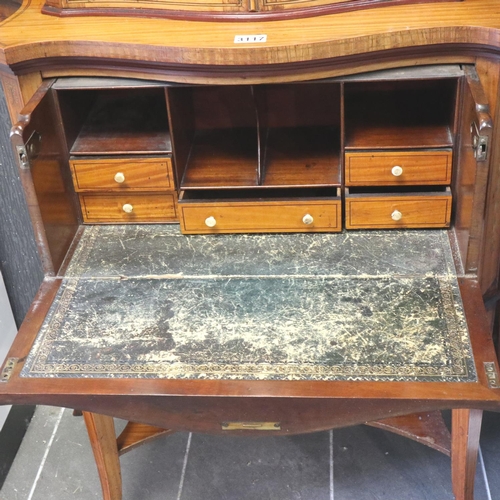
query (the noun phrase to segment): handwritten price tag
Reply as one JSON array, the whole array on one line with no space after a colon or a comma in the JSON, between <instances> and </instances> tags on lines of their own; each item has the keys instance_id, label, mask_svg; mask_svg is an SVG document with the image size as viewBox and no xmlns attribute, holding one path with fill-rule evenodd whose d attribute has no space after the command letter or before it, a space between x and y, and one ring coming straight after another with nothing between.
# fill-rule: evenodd
<instances>
[{"instance_id":1,"label":"handwritten price tag","mask_svg":"<svg viewBox=\"0 0 500 500\"><path fill-rule=\"evenodd\" d=\"M265 35L236 35L234 38L234 43L263 43L267 42L267 35L263 34Z\"/></svg>"}]
</instances>

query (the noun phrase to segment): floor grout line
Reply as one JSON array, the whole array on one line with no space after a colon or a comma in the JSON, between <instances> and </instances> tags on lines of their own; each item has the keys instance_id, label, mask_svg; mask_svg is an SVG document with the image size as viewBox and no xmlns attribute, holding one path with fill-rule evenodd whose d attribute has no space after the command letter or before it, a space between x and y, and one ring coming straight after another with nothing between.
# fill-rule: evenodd
<instances>
[{"instance_id":1,"label":"floor grout line","mask_svg":"<svg viewBox=\"0 0 500 500\"><path fill-rule=\"evenodd\" d=\"M487 496L488 500L492 500L491 492L486 470L483 456L481 448L481 446L479 446L478 453L479 462L481 467L482 474L484 479Z\"/></svg>"},{"instance_id":2,"label":"floor grout line","mask_svg":"<svg viewBox=\"0 0 500 500\"><path fill-rule=\"evenodd\" d=\"M62 419L65 409L66 408L61 408L61 409L56 422L52 433L46 448L36 476L28 496L26 500L32 500L36 487L41 476L42 471L47 459L50 449L52 445Z\"/></svg>"},{"instance_id":3,"label":"floor grout line","mask_svg":"<svg viewBox=\"0 0 500 500\"><path fill-rule=\"evenodd\" d=\"M190 431L188 438L186 446L185 456L184 457L182 470L181 475L178 492L177 499L175 500L180 500L182 494L185 476L190 448L192 436L192 434Z\"/></svg>"},{"instance_id":4,"label":"floor grout line","mask_svg":"<svg viewBox=\"0 0 500 500\"><path fill-rule=\"evenodd\" d=\"M329 482L330 500L334 500L334 473L333 450L333 432L331 429L329 432L329 453L330 457L329 464Z\"/></svg>"}]
</instances>

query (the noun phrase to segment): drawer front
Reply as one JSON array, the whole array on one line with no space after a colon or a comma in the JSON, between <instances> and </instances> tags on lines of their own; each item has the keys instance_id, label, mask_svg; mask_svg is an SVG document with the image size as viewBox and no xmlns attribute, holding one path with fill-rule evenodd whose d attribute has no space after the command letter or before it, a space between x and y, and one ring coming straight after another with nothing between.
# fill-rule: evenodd
<instances>
[{"instance_id":1,"label":"drawer front","mask_svg":"<svg viewBox=\"0 0 500 500\"><path fill-rule=\"evenodd\" d=\"M346 229L395 228L438 228L448 227L450 223L452 200L451 194L427 195L419 196L370 196L363 197L362 195L350 197L346 197Z\"/></svg>"},{"instance_id":2,"label":"drawer front","mask_svg":"<svg viewBox=\"0 0 500 500\"><path fill-rule=\"evenodd\" d=\"M452 161L452 151L432 152L401 152L345 153L345 181L348 186L391 185L449 185L451 181Z\"/></svg>"},{"instance_id":3,"label":"drawer front","mask_svg":"<svg viewBox=\"0 0 500 500\"><path fill-rule=\"evenodd\" d=\"M166 194L142 195L80 195L80 199L84 221L87 222L171 222L177 220L176 213L176 196L172 193L164 193Z\"/></svg>"},{"instance_id":4,"label":"drawer front","mask_svg":"<svg viewBox=\"0 0 500 500\"><path fill-rule=\"evenodd\" d=\"M179 204L181 228L183 233L260 232L332 232L341 230L341 207L340 200L332 201L288 202L274 202L194 203Z\"/></svg>"},{"instance_id":5,"label":"drawer front","mask_svg":"<svg viewBox=\"0 0 500 500\"><path fill-rule=\"evenodd\" d=\"M100 159L74 159L70 161L74 184L76 191L101 190L112 191L135 190L156 190L173 188L171 159L167 158L156 158L118 159L102 158Z\"/></svg>"}]
</instances>

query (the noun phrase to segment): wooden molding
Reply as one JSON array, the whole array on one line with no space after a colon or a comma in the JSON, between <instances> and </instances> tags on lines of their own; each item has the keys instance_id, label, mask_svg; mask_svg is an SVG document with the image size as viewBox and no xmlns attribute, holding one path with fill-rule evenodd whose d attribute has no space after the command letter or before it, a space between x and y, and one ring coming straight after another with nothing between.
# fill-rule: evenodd
<instances>
[{"instance_id":1,"label":"wooden molding","mask_svg":"<svg viewBox=\"0 0 500 500\"><path fill-rule=\"evenodd\" d=\"M449 44L441 46L401 48L325 59L286 63L281 64L214 66L206 64L184 64L156 61L134 60L88 57L46 57L24 61L11 65L12 70L19 75L39 71L45 76L66 75L70 68L70 75L86 75L105 74L119 76L126 74L130 77L185 83L208 84L224 83L228 84L241 83L250 84L286 82L325 78L363 71L373 71L384 68L423 65L433 62L447 64L474 62L476 57L480 56L500 59L500 47L475 46L466 44L453 45Z\"/></svg>"},{"instance_id":2,"label":"wooden molding","mask_svg":"<svg viewBox=\"0 0 500 500\"><path fill-rule=\"evenodd\" d=\"M103 2L103 7L68 7L64 5L59 7L46 3L41 10L43 14L66 18L73 17L104 16L142 18L161 18L197 21L257 22L266 21L277 21L320 16L375 8L379 7L434 2L463 1L460 0L347 0L347 1L301 8L289 8L285 10L263 11L258 12L250 11L233 11L229 12L181 10L166 8L150 8L148 4L141 8L126 7L126 1L119 7L114 7Z\"/></svg>"}]
</instances>

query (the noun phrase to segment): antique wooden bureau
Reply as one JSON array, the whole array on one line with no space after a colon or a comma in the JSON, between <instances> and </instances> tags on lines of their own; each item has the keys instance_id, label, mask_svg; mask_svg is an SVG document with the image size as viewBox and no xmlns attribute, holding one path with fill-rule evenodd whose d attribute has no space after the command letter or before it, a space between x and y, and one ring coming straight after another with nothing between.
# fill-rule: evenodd
<instances>
[{"instance_id":1,"label":"antique wooden bureau","mask_svg":"<svg viewBox=\"0 0 500 500\"><path fill-rule=\"evenodd\" d=\"M0 373L0 403L49 404L83 410L106 499L121 499L119 455L143 440L174 431L268 435L302 433L364 423L390 429L451 454L453 491L457 499L471 499L482 410L500 408L500 384L494 342L500 259L500 151L498 131L500 84L500 10L495 0L411 2L204 2L87 2L27 0L21 5L3 2L0 17L0 75L12 119L12 142L46 276ZM451 437L440 418L441 409L453 409ZM112 416L131 422L116 439Z\"/></svg>"}]
</instances>

